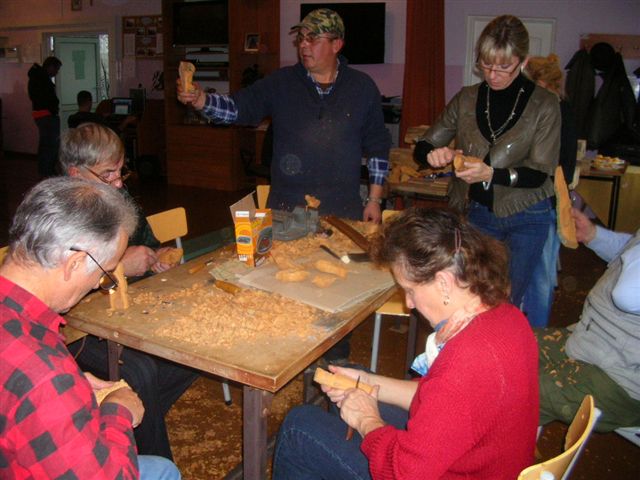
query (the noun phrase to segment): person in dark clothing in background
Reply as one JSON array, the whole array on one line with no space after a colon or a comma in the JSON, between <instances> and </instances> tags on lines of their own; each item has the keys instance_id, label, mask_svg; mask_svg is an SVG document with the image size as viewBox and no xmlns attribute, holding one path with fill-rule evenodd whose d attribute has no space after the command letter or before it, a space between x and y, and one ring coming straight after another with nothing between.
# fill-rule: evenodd
<instances>
[{"instance_id":1,"label":"person in dark clothing in background","mask_svg":"<svg viewBox=\"0 0 640 480\"><path fill-rule=\"evenodd\" d=\"M67 123L69 128L75 128L84 123L95 123L106 126L110 128L120 135L124 131L127 126L136 122L136 117L132 115L128 115L122 120L114 123L109 119L108 115L92 112L93 100L92 95L89 91L81 90L77 95L78 112L68 117Z\"/></svg>"},{"instance_id":2,"label":"person in dark clothing in background","mask_svg":"<svg viewBox=\"0 0 640 480\"><path fill-rule=\"evenodd\" d=\"M77 95L78 112L68 117L67 123L69 128L75 128L84 123L96 123L107 126L105 119L103 116L91 111L93 103L92 95L89 91L81 90Z\"/></svg>"},{"instance_id":3,"label":"person in dark clothing in background","mask_svg":"<svg viewBox=\"0 0 640 480\"><path fill-rule=\"evenodd\" d=\"M45 59L42 65L35 63L28 72L28 92L32 105L32 115L39 131L38 156L38 172L41 177L55 176L60 137L59 100L56 94L55 85L52 80L57 74L63 63L57 58L52 56Z\"/></svg>"}]
</instances>

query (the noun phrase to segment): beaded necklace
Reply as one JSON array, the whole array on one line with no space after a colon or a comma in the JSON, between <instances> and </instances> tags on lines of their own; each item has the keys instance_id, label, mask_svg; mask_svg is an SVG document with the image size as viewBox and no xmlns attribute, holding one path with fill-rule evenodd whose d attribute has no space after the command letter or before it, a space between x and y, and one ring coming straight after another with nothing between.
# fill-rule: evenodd
<instances>
[{"instance_id":1,"label":"beaded necklace","mask_svg":"<svg viewBox=\"0 0 640 480\"><path fill-rule=\"evenodd\" d=\"M515 113L521 94L524 93L524 89L522 86L518 91L517 96L511 112L504 123L498 129L494 131L491 125L490 112L490 94L491 88L487 85L486 107L485 112L487 123L492 141L493 144L495 144L496 140L504 131L508 125L515 115Z\"/></svg>"}]
</instances>

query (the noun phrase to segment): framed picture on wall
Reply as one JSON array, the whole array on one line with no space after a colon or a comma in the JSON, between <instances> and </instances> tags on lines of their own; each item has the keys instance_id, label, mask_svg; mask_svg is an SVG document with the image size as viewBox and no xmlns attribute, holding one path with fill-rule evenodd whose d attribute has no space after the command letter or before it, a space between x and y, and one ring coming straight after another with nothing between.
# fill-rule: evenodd
<instances>
[{"instance_id":1,"label":"framed picture on wall","mask_svg":"<svg viewBox=\"0 0 640 480\"><path fill-rule=\"evenodd\" d=\"M552 18L528 18L520 17L520 19L528 30L530 43L529 54L532 56L546 56L553 52L555 45L555 38L556 20ZM483 80L475 74L475 47L477 40L485 27L495 17L489 16L479 16L471 15L467 17L467 39L466 58L464 74L464 85L468 86L479 82Z\"/></svg>"},{"instance_id":2,"label":"framed picture on wall","mask_svg":"<svg viewBox=\"0 0 640 480\"><path fill-rule=\"evenodd\" d=\"M260 43L260 35L256 33L250 33L245 35L244 52L258 52Z\"/></svg>"}]
</instances>

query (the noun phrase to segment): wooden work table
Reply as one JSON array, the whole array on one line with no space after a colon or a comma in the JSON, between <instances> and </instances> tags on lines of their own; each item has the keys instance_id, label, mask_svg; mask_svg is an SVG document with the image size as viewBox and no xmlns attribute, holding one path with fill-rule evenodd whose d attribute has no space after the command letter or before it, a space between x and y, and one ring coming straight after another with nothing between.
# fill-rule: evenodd
<instances>
[{"instance_id":1,"label":"wooden work table","mask_svg":"<svg viewBox=\"0 0 640 480\"><path fill-rule=\"evenodd\" d=\"M312 320L318 334L305 338L295 337L287 332L262 330L251 340L242 340L221 347L213 338L209 345L200 338L196 341L185 338L169 338L156 334L159 328L169 326L179 318L188 318L192 304L197 297L181 297L176 294L197 283L202 288L214 288L207 268L202 268L193 274L189 272L212 258L221 261L235 255L229 247L212 254L203 256L163 273L155 275L129 286L131 306L127 311L110 312L108 295L98 292L89 295L65 316L69 325L112 342L152 354L243 384L243 458L244 478L264 478L267 464L267 418L272 396L364 320L391 297L395 290L395 286L376 294L347 310L336 314L320 313ZM155 298L157 300L140 303L139 298ZM158 293L167 301L157 301Z\"/></svg>"}]
</instances>

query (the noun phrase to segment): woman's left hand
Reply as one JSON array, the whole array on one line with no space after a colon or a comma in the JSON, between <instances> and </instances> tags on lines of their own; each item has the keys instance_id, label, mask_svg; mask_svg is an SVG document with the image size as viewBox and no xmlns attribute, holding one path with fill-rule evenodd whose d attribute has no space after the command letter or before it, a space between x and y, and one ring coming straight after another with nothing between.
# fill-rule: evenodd
<instances>
[{"instance_id":1,"label":"woman's left hand","mask_svg":"<svg viewBox=\"0 0 640 480\"><path fill-rule=\"evenodd\" d=\"M465 165L465 170L460 172L456 172L456 176L467 183L470 184L481 182L490 182L493 177L493 168L483 162L474 163L468 162Z\"/></svg>"},{"instance_id":2,"label":"woman's left hand","mask_svg":"<svg viewBox=\"0 0 640 480\"><path fill-rule=\"evenodd\" d=\"M344 399L339 404L341 418L350 426L356 429L363 438L370 431L385 425L380 416L378 405L378 394L379 386L375 386L370 395L359 389L349 389L345 391Z\"/></svg>"}]
</instances>

